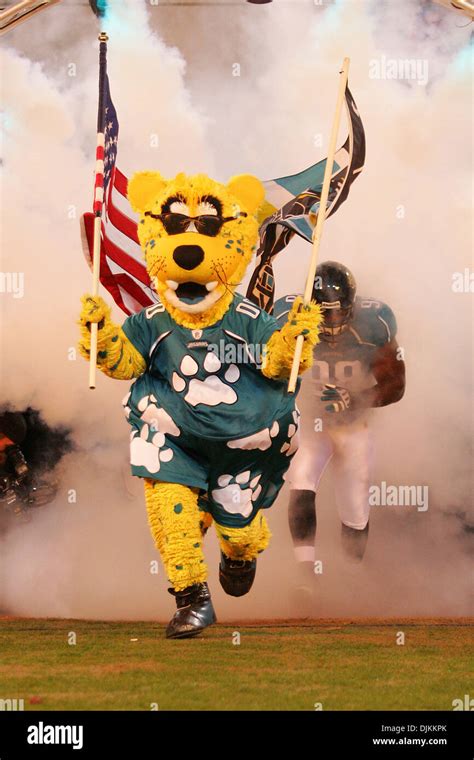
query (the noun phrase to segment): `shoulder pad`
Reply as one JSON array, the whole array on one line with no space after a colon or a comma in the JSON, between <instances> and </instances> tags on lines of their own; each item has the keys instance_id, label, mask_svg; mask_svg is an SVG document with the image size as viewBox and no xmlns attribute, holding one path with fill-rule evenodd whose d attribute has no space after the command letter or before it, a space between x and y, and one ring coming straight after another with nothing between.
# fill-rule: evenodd
<instances>
[{"instance_id":1,"label":"shoulder pad","mask_svg":"<svg viewBox=\"0 0 474 760\"><path fill-rule=\"evenodd\" d=\"M391 341L395 338L397 331L397 326L395 317L393 312L388 305L378 300L371 298L361 298L357 297L356 301L352 326L359 333L362 340L381 346Z\"/></svg>"}]
</instances>

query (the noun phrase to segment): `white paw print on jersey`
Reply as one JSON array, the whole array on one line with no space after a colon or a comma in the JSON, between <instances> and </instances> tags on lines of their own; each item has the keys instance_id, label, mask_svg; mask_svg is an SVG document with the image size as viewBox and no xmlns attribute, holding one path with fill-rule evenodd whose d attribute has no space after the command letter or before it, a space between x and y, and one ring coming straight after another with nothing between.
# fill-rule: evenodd
<instances>
[{"instance_id":1,"label":"white paw print on jersey","mask_svg":"<svg viewBox=\"0 0 474 760\"><path fill-rule=\"evenodd\" d=\"M277 436L279 432L279 425L276 420L271 426L263 429L249 436L233 440L227 442L227 446L232 449L243 449L247 450L258 449L264 451L271 447L273 438Z\"/></svg>"},{"instance_id":2,"label":"white paw print on jersey","mask_svg":"<svg viewBox=\"0 0 474 760\"><path fill-rule=\"evenodd\" d=\"M220 404L235 404L238 399L237 393L231 385L237 382L240 376L240 371L237 365L231 363L227 368L224 375L225 382L215 374L221 369L222 363L214 352L210 351L206 353L202 368L209 374L203 381L195 377L199 370L199 365L191 355L184 355L180 365L180 374L175 371L172 376L172 385L175 391L179 393L186 391L184 400L192 406L203 404L209 406L216 406Z\"/></svg>"},{"instance_id":3,"label":"white paw print on jersey","mask_svg":"<svg viewBox=\"0 0 474 760\"><path fill-rule=\"evenodd\" d=\"M235 477L229 474L222 474L217 481L219 487L212 490L211 494L214 501L222 507L227 512L231 514L239 514L246 518L252 513L253 507L253 503L258 497L262 489L260 484L261 474L257 475L251 479L251 473L248 469L247 471L240 473Z\"/></svg>"},{"instance_id":4,"label":"white paw print on jersey","mask_svg":"<svg viewBox=\"0 0 474 760\"><path fill-rule=\"evenodd\" d=\"M138 410L142 413L140 417L143 421L151 426L151 430L165 434L170 434L175 436L179 436L181 431L167 411L164 409L156 406L157 400L153 394L141 398L137 405Z\"/></svg>"},{"instance_id":5,"label":"white paw print on jersey","mask_svg":"<svg viewBox=\"0 0 474 760\"><path fill-rule=\"evenodd\" d=\"M287 432L288 440L281 446L280 452L286 454L286 456L290 456L296 452L299 446L299 420L300 414L299 410L295 410L292 412L293 422L289 424Z\"/></svg>"},{"instance_id":6,"label":"white paw print on jersey","mask_svg":"<svg viewBox=\"0 0 474 760\"><path fill-rule=\"evenodd\" d=\"M151 473L157 473L160 469L162 463L169 462L173 457L173 452L171 448L165 446L165 435L161 432L153 432L148 424L144 424L139 434L135 429L132 433L130 447L131 464L135 466L143 467ZM148 440L151 434L151 441Z\"/></svg>"},{"instance_id":7,"label":"white paw print on jersey","mask_svg":"<svg viewBox=\"0 0 474 760\"><path fill-rule=\"evenodd\" d=\"M142 397L137 404L137 409L141 412L140 419L144 422L148 424L153 432L158 432L178 436L182 433L179 428L166 410L155 405L158 403L156 398L153 394L149 394ZM121 402L125 409L125 414L128 419L131 410L128 404L131 395L130 391Z\"/></svg>"}]
</instances>

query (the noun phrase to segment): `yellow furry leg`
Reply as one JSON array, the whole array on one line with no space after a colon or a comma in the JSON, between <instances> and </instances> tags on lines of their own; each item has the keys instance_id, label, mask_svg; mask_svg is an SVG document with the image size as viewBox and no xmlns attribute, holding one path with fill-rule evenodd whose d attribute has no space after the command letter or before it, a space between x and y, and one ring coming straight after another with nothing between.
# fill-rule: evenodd
<instances>
[{"instance_id":1,"label":"yellow furry leg","mask_svg":"<svg viewBox=\"0 0 474 760\"><path fill-rule=\"evenodd\" d=\"M198 490L187 486L163 482L145 478L145 495L149 524L156 546L159 551L170 582L176 591L182 590L193 584L205 581L207 577L207 569L202 548L202 540L207 524L207 515L198 509Z\"/></svg>"},{"instance_id":2,"label":"yellow furry leg","mask_svg":"<svg viewBox=\"0 0 474 760\"><path fill-rule=\"evenodd\" d=\"M248 560L253 559L268 546L271 535L266 519L261 510L248 526L241 528L231 528L215 523L215 527L219 540L220 546L224 554L231 559Z\"/></svg>"}]
</instances>

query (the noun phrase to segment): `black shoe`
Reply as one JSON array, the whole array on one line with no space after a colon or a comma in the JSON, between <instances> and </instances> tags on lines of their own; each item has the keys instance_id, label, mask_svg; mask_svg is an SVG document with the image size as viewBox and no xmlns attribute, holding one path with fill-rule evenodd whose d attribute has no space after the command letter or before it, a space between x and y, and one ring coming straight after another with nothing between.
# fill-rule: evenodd
<instances>
[{"instance_id":1,"label":"black shoe","mask_svg":"<svg viewBox=\"0 0 474 760\"><path fill-rule=\"evenodd\" d=\"M341 523L341 540L343 549L348 559L354 562L359 562L363 559L365 552L368 538L369 528L369 523L367 523L366 527L362 530L353 529Z\"/></svg>"},{"instance_id":2,"label":"black shoe","mask_svg":"<svg viewBox=\"0 0 474 760\"><path fill-rule=\"evenodd\" d=\"M176 598L177 610L167 627L166 632L166 638L184 638L196 636L208 626L216 622L216 617L207 583L204 582L193 585L181 591L176 591L173 589L167 589Z\"/></svg>"},{"instance_id":3,"label":"black shoe","mask_svg":"<svg viewBox=\"0 0 474 760\"><path fill-rule=\"evenodd\" d=\"M257 561L256 559L250 560L239 560L228 558L221 550L221 559L219 567L219 578L221 586L227 594L236 597L242 596L248 593L252 586L255 578Z\"/></svg>"}]
</instances>

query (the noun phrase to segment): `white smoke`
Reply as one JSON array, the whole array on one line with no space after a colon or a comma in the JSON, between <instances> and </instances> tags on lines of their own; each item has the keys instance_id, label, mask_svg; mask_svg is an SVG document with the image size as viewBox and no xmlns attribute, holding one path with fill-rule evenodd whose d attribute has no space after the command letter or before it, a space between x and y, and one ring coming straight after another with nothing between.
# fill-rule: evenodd
<instances>
[{"instance_id":1,"label":"white smoke","mask_svg":"<svg viewBox=\"0 0 474 760\"><path fill-rule=\"evenodd\" d=\"M21 614L45 615L142 616L155 611L156 577L150 573L150 563L157 558L146 525L142 491L128 473L128 426L120 410L126 384L109 383L99 375L96 392L87 391L87 364L73 353L78 338L77 321L80 295L90 289L91 278L80 250L79 215L90 208L94 167L97 76L97 52L90 35L73 44L74 53L63 58L67 65L51 65L48 47L42 54L47 62L30 60L12 47L3 53L4 90L3 241L2 271L24 275L24 298L16 298L13 293L2 293L3 326L2 337L3 360L2 401L19 410L30 405L40 410L47 423L70 426L77 453L67 456L60 466L62 489L54 505L36 513L31 523L13 525L1 543L1 604ZM185 62L176 49L168 47L148 29L145 9L128 2L109 22L114 44L109 65L114 100L121 116L120 164L127 173L150 165L172 175L182 168L193 172L213 164L205 135L205 119L191 103L184 81ZM29 26L23 25L12 35L24 49ZM51 34L46 13L41 20L47 37ZM55 35L60 36L62 24L54 18ZM117 321L124 317L115 309ZM150 103L154 119L149 119Z\"/></svg>"},{"instance_id":2,"label":"white smoke","mask_svg":"<svg viewBox=\"0 0 474 760\"><path fill-rule=\"evenodd\" d=\"M320 258L341 260L354 271L361 294L382 298L395 310L407 365L407 394L400 404L374 412L378 454L374 482L430 485L430 508L427 513L384 507L373 509L368 553L361 569L348 571L341 558L329 470L319 498L318 553L325 563L316 615L467 614L469 610L467 557L457 518L442 515L469 509L469 472L471 345L471 295L452 291L452 274L470 266L468 192L470 149L469 74L465 52L468 33L456 14L433 5L442 25L404 5L408 31L393 16L393 3L362 4L344 0L324 5L273 3L266 6L148 7L136 0L117 4L108 22L110 86L120 120L119 165L126 174L148 167L170 175L179 170L203 170L223 181L234 172L251 171L264 178L293 173L325 156L335 100L339 66L345 54L351 57L350 83L367 131L367 162L347 201L325 227ZM128 385L100 376L96 392L87 391L87 364L67 358L77 339L78 296L89 289L90 277L79 248L79 215L90 206L95 138L97 30L91 13L68 2L20 26L7 39L11 46L4 55L5 128L2 208L4 272L25 271L25 298L2 294L4 367L1 398L19 409L31 404L41 410L47 422L71 426L77 450L61 463L61 492L55 503L36 513L31 524L14 526L2 540L0 604L16 614L166 619L172 608L162 570L157 578L149 571L156 554L147 530L141 484L127 475L127 428L119 403ZM241 601L225 597L216 583L217 547L212 536L207 541L212 587L220 618L286 616L295 611L290 605L294 568L286 517L287 490L268 514L275 538L260 560L256 589ZM277 295L302 290L311 246L295 239L277 261ZM404 79L370 78L372 60L428 59L428 86ZM69 503L71 489L77 491L77 502Z\"/></svg>"}]
</instances>

